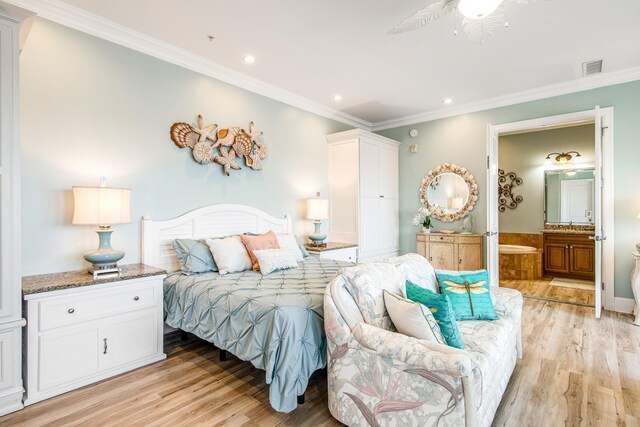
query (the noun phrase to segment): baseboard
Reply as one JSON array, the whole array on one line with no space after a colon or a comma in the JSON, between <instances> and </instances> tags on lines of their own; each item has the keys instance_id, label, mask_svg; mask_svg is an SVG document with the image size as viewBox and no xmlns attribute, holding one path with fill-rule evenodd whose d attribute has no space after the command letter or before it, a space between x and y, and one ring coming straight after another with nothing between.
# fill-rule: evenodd
<instances>
[{"instance_id":1,"label":"baseboard","mask_svg":"<svg viewBox=\"0 0 640 427\"><path fill-rule=\"evenodd\" d=\"M623 298L615 297L615 304L614 311L627 314L632 314L635 306L635 300L628 298Z\"/></svg>"},{"instance_id":2,"label":"baseboard","mask_svg":"<svg viewBox=\"0 0 640 427\"><path fill-rule=\"evenodd\" d=\"M12 390L7 394L0 397L0 416L2 416L19 410L23 408L22 400L24 391L22 387L19 387Z\"/></svg>"}]
</instances>

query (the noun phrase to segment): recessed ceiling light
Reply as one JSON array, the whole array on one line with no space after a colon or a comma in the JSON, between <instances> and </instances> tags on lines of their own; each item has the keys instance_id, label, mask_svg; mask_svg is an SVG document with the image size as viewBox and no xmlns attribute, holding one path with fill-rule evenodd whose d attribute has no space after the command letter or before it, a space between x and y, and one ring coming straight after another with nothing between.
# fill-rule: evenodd
<instances>
[{"instance_id":1,"label":"recessed ceiling light","mask_svg":"<svg viewBox=\"0 0 640 427\"><path fill-rule=\"evenodd\" d=\"M255 57L250 55L246 55L248 56L244 56L244 61L247 63L254 63L255 61Z\"/></svg>"},{"instance_id":2,"label":"recessed ceiling light","mask_svg":"<svg viewBox=\"0 0 640 427\"><path fill-rule=\"evenodd\" d=\"M340 101L342 100L342 96L340 94L336 94L333 99L336 101Z\"/></svg>"},{"instance_id":3,"label":"recessed ceiling light","mask_svg":"<svg viewBox=\"0 0 640 427\"><path fill-rule=\"evenodd\" d=\"M443 104L451 104L453 102L452 98L444 98L443 100Z\"/></svg>"}]
</instances>

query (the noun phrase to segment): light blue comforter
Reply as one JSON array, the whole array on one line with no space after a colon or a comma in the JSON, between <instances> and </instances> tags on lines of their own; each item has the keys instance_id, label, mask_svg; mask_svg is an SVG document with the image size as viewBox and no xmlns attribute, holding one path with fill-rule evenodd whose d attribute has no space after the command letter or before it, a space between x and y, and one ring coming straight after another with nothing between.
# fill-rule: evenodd
<instances>
[{"instance_id":1,"label":"light blue comforter","mask_svg":"<svg viewBox=\"0 0 640 427\"><path fill-rule=\"evenodd\" d=\"M272 407L281 412L290 412L297 407L296 396L304 394L311 373L326 366L326 341L323 319L323 296L325 287L336 275L340 268L351 264L313 257L308 257L299 263L299 268L275 272L264 276L258 272L248 271L220 276L217 272L190 276L177 272L169 274L164 282L165 322L171 326L194 334L266 371L266 383L270 385L269 397Z\"/></svg>"}]
</instances>

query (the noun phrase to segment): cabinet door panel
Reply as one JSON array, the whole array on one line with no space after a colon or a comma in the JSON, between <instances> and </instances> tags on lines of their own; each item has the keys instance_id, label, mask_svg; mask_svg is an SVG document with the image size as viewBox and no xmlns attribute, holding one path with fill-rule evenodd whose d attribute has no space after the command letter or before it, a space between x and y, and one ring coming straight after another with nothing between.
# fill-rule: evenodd
<instances>
[{"instance_id":1,"label":"cabinet door panel","mask_svg":"<svg viewBox=\"0 0 640 427\"><path fill-rule=\"evenodd\" d=\"M574 245L571 246L570 257L570 271L573 273L587 274L591 275L595 274L595 265L594 267L595 258L594 245Z\"/></svg>"},{"instance_id":2,"label":"cabinet door panel","mask_svg":"<svg viewBox=\"0 0 640 427\"><path fill-rule=\"evenodd\" d=\"M458 247L458 262L460 271L471 270L477 270L482 269L483 265L482 256L482 248L480 244L466 244L459 244Z\"/></svg>"},{"instance_id":3,"label":"cabinet door panel","mask_svg":"<svg viewBox=\"0 0 640 427\"><path fill-rule=\"evenodd\" d=\"M39 379L38 390L42 391L52 387L59 386L98 372L98 331L96 327L92 327L85 330L73 330L60 333L43 335L39 337L39 352L38 356L39 372Z\"/></svg>"},{"instance_id":4,"label":"cabinet door panel","mask_svg":"<svg viewBox=\"0 0 640 427\"><path fill-rule=\"evenodd\" d=\"M361 140L360 147L360 188L362 197L380 197L379 178L380 180L379 163L379 150L378 146Z\"/></svg>"},{"instance_id":5,"label":"cabinet door panel","mask_svg":"<svg viewBox=\"0 0 640 427\"><path fill-rule=\"evenodd\" d=\"M379 168L380 194L386 198L398 199L398 150L383 146L379 146Z\"/></svg>"},{"instance_id":6,"label":"cabinet door panel","mask_svg":"<svg viewBox=\"0 0 640 427\"><path fill-rule=\"evenodd\" d=\"M380 226L379 230L380 238L380 249L387 250L397 250L399 246L399 208L397 199L388 199L384 198L379 200L380 210Z\"/></svg>"},{"instance_id":7,"label":"cabinet door panel","mask_svg":"<svg viewBox=\"0 0 640 427\"><path fill-rule=\"evenodd\" d=\"M568 245L562 244L563 243L557 244L545 244L544 254L545 262L545 271L564 273L569 272L568 259Z\"/></svg>"},{"instance_id":8,"label":"cabinet door panel","mask_svg":"<svg viewBox=\"0 0 640 427\"><path fill-rule=\"evenodd\" d=\"M120 365L138 360L151 355L157 352L157 327L158 323L156 310L149 310L136 316L106 326L100 327L99 334L100 366L103 368Z\"/></svg>"},{"instance_id":9,"label":"cabinet door panel","mask_svg":"<svg viewBox=\"0 0 640 427\"><path fill-rule=\"evenodd\" d=\"M457 260L455 260L454 245L453 243L430 243L430 262L435 269L457 270Z\"/></svg>"},{"instance_id":10,"label":"cabinet door panel","mask_svg":"<svg viewBox=\"0 0 640 427\"><path fill-rule=\"evenodd\" d=\"M360 209L360 215L361 219L360 226L360 255L365 255L373 251L380 249L380 200L377 196L373 198L361 198Z\"/></svg>"}]
</instances>

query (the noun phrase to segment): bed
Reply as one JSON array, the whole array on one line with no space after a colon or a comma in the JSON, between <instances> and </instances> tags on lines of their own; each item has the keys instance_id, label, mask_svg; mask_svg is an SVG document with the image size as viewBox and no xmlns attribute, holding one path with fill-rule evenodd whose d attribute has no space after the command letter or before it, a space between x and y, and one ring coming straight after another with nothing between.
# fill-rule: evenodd
<instances>
[{"instance_id":1,"label":"bed","mask_svg":"<svg viewBox=\"0 0 640 427\"><path fill-rule=\"evenodd\" d=\"M188 276L182 273L170 242L177 238L190 238L219 237L248 232L261 233L272 230L279 234L291 233L291 221L289 217L275 218L257 209L239 205L215 205L202 208L168 221L154 221L145 216L143 220L143 263L173 271L165 278L164 291L165 320L168 325L193 334L266 371L266 383L270 384L269 397L272 407L281 412L289 412L297 407L298 396L304 395L311 373L326 366L326 341L323 322L323 290L341 268L350 264L308 256L300 263L298 268L276 272L264 276L258 272L248 271L223 275L214 272Z\"/></svg>"}]
</instances>

